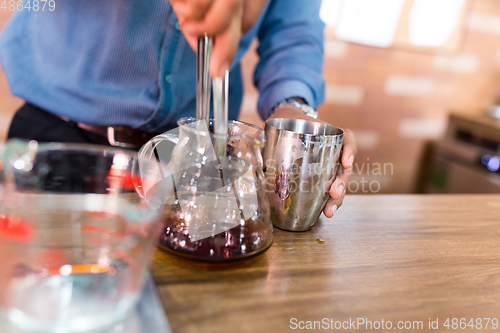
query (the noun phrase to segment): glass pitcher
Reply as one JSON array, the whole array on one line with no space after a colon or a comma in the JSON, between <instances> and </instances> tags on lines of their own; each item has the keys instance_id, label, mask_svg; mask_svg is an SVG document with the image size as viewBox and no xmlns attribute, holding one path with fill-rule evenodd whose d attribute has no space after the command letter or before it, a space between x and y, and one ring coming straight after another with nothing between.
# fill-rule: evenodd
<instances>
[{"instance_id":1,"label":"glass pitcher","mask_svg":"<svg viewBox=\"0 0 500 333\"><path fill-rule=\"evenodd\" d=\"M245 258L261 252L270 247L273 238L268 201L265 194L265 181L261 151L264 141L263 130L255 126L237 121L229 121L227 135L214 134L212 118L208 121L198 121L194 118L183 118L178 121L179 129L156 136L139 151L140 158L147 162L157 160L158 168L155 184L143 184L142 194L147 198L150 190L155 189L154 193L162 193L164 199L166 229L160 239L160 247L165 250L188 258L209 261L222 261Z\"/></svg>"}]
</instances>

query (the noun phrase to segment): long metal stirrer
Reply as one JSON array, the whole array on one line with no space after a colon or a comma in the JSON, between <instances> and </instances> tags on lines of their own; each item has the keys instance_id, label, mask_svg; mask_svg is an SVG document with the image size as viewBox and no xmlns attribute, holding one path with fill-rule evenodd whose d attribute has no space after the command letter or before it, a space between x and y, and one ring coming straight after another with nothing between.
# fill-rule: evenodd
<instances>
[{"instance_id":1,"label":"long metal stirrer","mask_svg":"<svg viewBox=\"0 0 500 333\"><path fill-rule=\"evenodd\" d=\"M196 77L196 115L197 121L203 120L204 120L208 129L208 124L210 105L210 83L209 66L213 43L213 38L205 35L198 38L197 60ZM161 178L164 179L163 171L161 167L159 156L154 143L152 143L153 147L153 151L159 166ZM178 196L174 176L172 173L171 177L175 199L178 203ZM197 122L199 126L202 122ZM199 140L199 142L203 142L203 140Z\"/></svg>"},{"instance_id":2,"label":"long metal stirrer","mask_svg":"<svg viewBox=\"0 0 500 333\"><path fill-rule=\"evenodd\" d=\"M197 120L206 120L208 125L209 112L210 108L210 83L209 66L213 43L213 38L205 35L198 38L197 61L197 70L196 81L197 85L196 100L196 116Z\"/></svg>"},{"instance_id":3,"label":"long metal stirrer","mask_svg":"<svg viewBox=\"0 0 500 333\"><path fill-rule=\"evenodd\" d=\"M214 125L215 140L214 141L216 149L217 158L220 165L222 161L226 161L226 153L228 129L228 110L229 76L229 71L225 71L224 78L213 78L213 85ZM234 177L231 177L231 185L236 201L237 206L242 220L245 220L240 199L235 184ZM220 174L222 182L222 186L225 186L222 168L222 165L220 169Z\"/></svg>"},{"instance_id":4,"label":"long metal stirrer","mask_svg":"<svg viewBox=\"0 0 500 333\"><path fill-rule=\"evenodd\" d=\"M214 110L214 126L216 153L219 166L225 158L226 154L228 119L228 100L229 78L229 71L226 71L224 78L216 78L212 81L214 92L213 100ZM205 120L208 126L208 121L210 110L210 83L209 66L213 45L213 38L206 35L198 38L197 63L197 110L196 115L198 121ZM244 215L233 179L232 186L240 213L241 218L244 219ZM225 186L222 168L219 169L222 186Z\"/></svg>"},{"instance_id":5,"label":"long metal stirrer","mask_svg":"<svg viewBox=\"0 0 500 333\"><path fill-rule=\"evenodd\" d=\"M214 122L214 127L216 152L219 159L223 159L226 154L226 150L228 119L228 93L229 71L225 71L224 78L213 78L213 94L214 116L213 120Z\"/></svg>"}]
</instances>

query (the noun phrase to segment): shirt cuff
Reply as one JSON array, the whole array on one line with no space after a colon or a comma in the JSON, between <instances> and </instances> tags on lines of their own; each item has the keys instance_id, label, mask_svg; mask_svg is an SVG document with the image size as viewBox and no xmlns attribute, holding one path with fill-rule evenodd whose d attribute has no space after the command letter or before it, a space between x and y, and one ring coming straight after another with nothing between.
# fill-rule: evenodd
<instances>
[{"instance_id":1,"label":"shirt cuff","mask_svg":"<svg viewBox=\"0 0 500 333\"><path fill-rule=\"evenodd\" d=\"M273 107L281 101L293 97L299 97L304 99L309 106L316 108L313 92L311 90L308 85L301 81L297 80L288 80L275 83L263 93L261 93L258 103L258 111L263 120L267 119L271 113Z\"/></svg>"}]
</instances>

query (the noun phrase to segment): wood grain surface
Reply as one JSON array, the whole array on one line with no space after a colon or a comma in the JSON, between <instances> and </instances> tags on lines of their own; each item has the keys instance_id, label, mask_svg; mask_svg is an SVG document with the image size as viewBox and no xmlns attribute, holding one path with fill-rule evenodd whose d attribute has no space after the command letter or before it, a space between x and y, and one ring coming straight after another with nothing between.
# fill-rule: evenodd
<instances>
[{"instance_id":1,"label":"wood grain surface","mask_svg":"<svg viewBox=\"0 0 500 333\"><path fill-rule=\"evenodd\" d=\"M429 320L439 320L439 331L449 331L441 325L449 318L500 318L500 195L374 195L366 196L350 195L332 220L322 217L309 232L294 233L275 229L274 245L265 253L250 260L221 265L206 264L185 260L158 250L152 266L154 276L168 316L174 332L287 332L292 330L291 318L304 321L321 321L325 318L341 321L360 318L372 321L390 320L394 331L398 321L423 321L423 331L428 331ZM492 331L490 327L474 331ZM317 239L325 240L325 244L318 244ZM362 326L360 331L373 331ZM469 327L461 332L473 330Z\"/></svg>"}]
</instances>

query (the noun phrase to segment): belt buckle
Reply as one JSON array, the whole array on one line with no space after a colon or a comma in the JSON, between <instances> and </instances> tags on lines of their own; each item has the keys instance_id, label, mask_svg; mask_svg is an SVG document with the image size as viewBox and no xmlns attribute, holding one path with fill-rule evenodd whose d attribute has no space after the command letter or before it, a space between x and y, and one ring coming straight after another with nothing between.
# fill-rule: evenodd
<instances>
[{"instance_id":1,"label":"belt buckle","mask_svg":"<svg viewBox=\"0 0 500 333\"><path fill-rule=\"evenodd\" d=\"M115 127L111 126L110 126L108 127L107 128L107 138L110 145L114 147L118 147L122 148L133 149L138 148L136 145L118 141L116 138L116 131Z\"/></svg>"}]
</instances>

